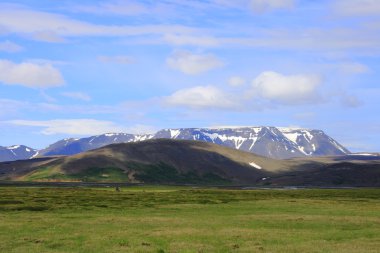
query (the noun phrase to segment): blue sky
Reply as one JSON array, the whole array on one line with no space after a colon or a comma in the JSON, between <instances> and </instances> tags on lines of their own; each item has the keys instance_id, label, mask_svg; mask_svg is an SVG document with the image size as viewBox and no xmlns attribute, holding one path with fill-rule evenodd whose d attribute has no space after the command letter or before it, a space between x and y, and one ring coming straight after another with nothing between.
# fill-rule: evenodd
<instances>
[{"instance_id":1,"label":"blue sky","mask_svg":"<svg viewBox=\"0 0 380 253\"><path fill-rule=\"evenodd\" d=\"M380 77L380 0L234 0L184 1L176 0L154 1L69 1L0 1L0 145L24 144L36 148L42 148L53 142L66 137L79 137L111 132L146 133L165 128L227 126L289 126L322 129L352 151L380 151L379 83Z\"/></svg>"}]
</instances>

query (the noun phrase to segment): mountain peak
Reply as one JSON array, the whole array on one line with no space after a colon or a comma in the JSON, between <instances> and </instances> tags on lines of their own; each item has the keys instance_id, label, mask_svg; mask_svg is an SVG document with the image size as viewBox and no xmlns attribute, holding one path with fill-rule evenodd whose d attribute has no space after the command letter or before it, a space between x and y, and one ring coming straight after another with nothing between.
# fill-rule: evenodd
<instances>
[{"instance_id":1,"label":"mountain peak","mask_svg":"<svg viewBox=\"0 0 380 253\"><path fill-rule=\"evenodd\" d=\"M281 159L296 157L310 156L341 155L348 154L349 151L333 139L320 130L302 128L263 126L221 126L217 127L195 128L183 128L163 129L153 134L108 133L79 139L67 138L52 144L43 150L39 150L38 156L57 155L71 155L105 146L110 144L136 142L152 139L162 139L194 140L212 143L272 158ZM0 157L0 160L5 160ZM32 154L29 158L34 156Z\"/></svg>"},{"instance_id":2,"label":"mountain peak","mask_svg":"<svg viewBox=\"0 0 380 253\"><path fill-rule=\"evenodd\" d=\"M11 145L13 146L4 147L0 147L0 161L12 161L17 160L28 159L36 155L38 151L32 148L22 145Z\"/></svg>"}]
</instances>

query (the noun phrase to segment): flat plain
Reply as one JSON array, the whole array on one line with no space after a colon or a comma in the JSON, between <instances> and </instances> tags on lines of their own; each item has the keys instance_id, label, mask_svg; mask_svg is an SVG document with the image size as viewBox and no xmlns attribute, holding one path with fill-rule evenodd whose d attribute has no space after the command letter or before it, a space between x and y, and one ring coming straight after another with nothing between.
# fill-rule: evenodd
<instances>
[{"instance_id":1,"label":"flat plain","mask_svg":"<svg viewBox=\"0 0 380 253\"><path fill-rule=\"evenodd\" d=\"M380 189L300 189L240 190L194 187L139 186L141 187L122 187L120 193L111 188L0 187L0 252L198 252L380 252Z\"/></svg>"}]
</instances>

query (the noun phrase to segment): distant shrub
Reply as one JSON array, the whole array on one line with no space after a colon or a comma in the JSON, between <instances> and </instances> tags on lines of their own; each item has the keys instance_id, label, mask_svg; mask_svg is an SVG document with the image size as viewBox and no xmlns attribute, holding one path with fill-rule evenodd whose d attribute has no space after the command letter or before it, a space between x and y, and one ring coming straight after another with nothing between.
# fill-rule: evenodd
<instances>
[{"instance_id":1,"label":"distant shrub","mask_svg":"<svg viewBox=\"0 0 380 253\"><path fill-rule=\"evenodd\" d=\"M15 204L21 204L25 203L23 201L13 200L0 200L0 205Z\"/></svg>"},{"instance_id":2,"label":"distant shrub","mask_svg":"<svg viewBox=\"0 0 380 253\"><path fill-rule=\"evenodd\" d=\"M14 210L21 211L25 210L26 211L45 211L49 209L49 207L45 206L22 206L14 208Z\"/></svg>"}]
</instances>

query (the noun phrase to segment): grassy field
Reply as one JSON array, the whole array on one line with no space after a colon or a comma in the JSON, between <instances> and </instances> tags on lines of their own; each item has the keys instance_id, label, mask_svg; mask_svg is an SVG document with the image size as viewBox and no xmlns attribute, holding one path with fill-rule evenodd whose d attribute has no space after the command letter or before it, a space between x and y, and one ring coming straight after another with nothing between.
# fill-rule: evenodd
<instances>
[{"instance_id":1,"label":"grassy field","mask_svg":"<svg viewBox=\"0 0 380 253\"><path fill-rule=\"evenodd\" d=\"M380 252L380 189L300 190L241 190L197 189L182 187L138 187L122 188L120 192L105 188L42 188L0 187L0 252L236 252Z\"/></svg>"}]
</instances>

